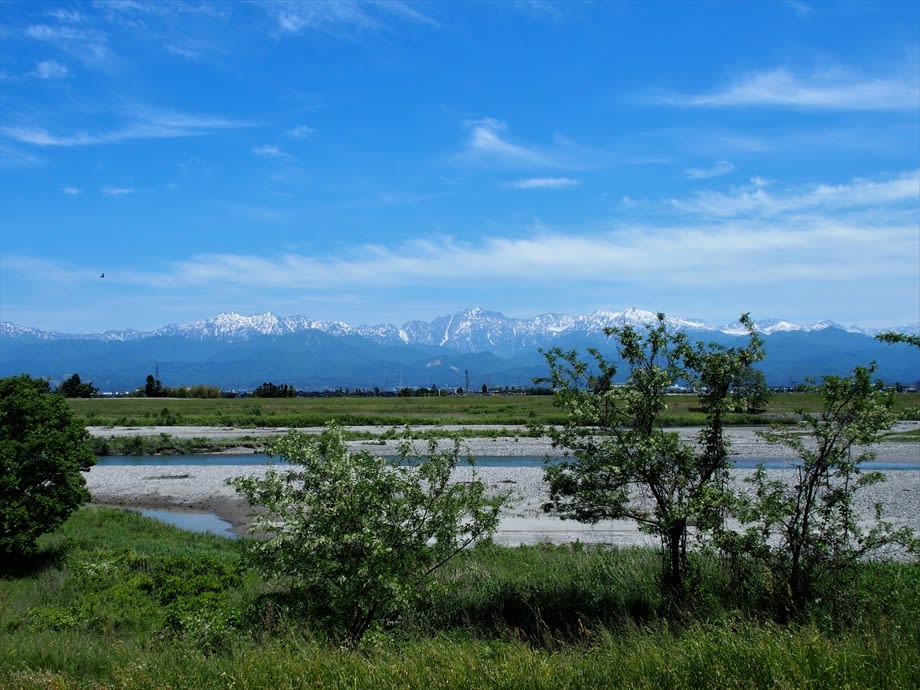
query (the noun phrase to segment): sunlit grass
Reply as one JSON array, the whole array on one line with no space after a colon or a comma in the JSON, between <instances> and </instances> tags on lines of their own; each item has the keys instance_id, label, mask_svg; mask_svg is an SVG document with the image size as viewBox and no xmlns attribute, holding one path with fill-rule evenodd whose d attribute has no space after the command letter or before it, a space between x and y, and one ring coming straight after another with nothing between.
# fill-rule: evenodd
<instances>
[{"instance_id":1,"label":"sunlit grass","mask_svg":"<svg viewBox=\"0 0 920 690\"><path fill-rule=\"evenodd\" d=\"M237 568L241 541L184 532L128 512L89 508L79 511L60 531L42 539L42 553L31 569L0 578L0 688L493 688L838 688L920 688L920 630L915 621L920 606L920 564L872 563L862 567L853 609L845 619L826 622L819 609L811 622L787 626L771 623L726 595L717 560L704 562L699 600L690 614L670 616L657 591L657 554L642 548L605 549L584 546L482 547L469 552L443 572L444 589L435 598L421 602L393 628L374 631L354 650L329 643L305 621L268 615L272 610L253 605L267 586Z\"/></svg>"},{"instance_id":2,"label":"sunlit grass","mask_svg":"<svg viewBox=\"0 0 920 690\"><path fill-rule=\"evenodd\" d=\"M195 426L272 427L300 427L321 426L333 419L343 426L385 426L390 427L440 425L497 425L520 426L563 423L565 417L553 404L553 397L546 395L486 396L366 397L187 399L138 398L97 399L71 399L68 404L86 425L112 426L189 425ZM779 393L773 395L766 410L758 414L738 413L730 417L729 423L757 425L790 419L796 409L819 410L820 400L811 393ZM696 397L687 395L669 396L665 422L674 425L701 425L705 418ZM902 413L920 407L920 393L904 393L895 396L895 412Z\"/></svg>"}]
</instances>

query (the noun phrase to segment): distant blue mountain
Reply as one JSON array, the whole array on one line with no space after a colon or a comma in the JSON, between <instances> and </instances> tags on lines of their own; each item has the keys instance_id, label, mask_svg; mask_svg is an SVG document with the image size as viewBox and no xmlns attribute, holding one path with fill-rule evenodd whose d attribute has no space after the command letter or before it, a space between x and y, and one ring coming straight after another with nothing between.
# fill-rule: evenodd
<instances>
[{"instance_id":1,"label":"distant blue mountain","mask_svg":"<svg viewBox=\"0 0 920 690\"><path fill-rule=\"evenodd\" d=\"M597 312L585 315L545 314L529 319L516 319L476 308L426 321L411 321L403 325L352 326L343 322L315 321L303 316L279 317L269 313L247 316L225 312L205 321L167 326L152 332L114 331L98 334L70 334L52 333L0 322L0 376L28 373L58 383L75 373L104 391L127 391L143 386L146 376L158 369L163 384L173 386L204 384L247 391L266 381L291 384L302 390L357 388L389 390L407 386L456 389L462 387L530 386L534 378L548 373L541 349L556 347L581 351L593 346L612 354L614 347L604 333L604 327L649 324L656 316L645 311ZM830 374L847 375L854 366L876 361L881 379L915 386L920 380L920 351L913 347L882 344L873 338L874 333L825 322L802 326L779 320L758 322L768 357L759 365L770 385L789 385ZM740 344L746 336L736 323L715 327L690 319L670 319L672 327L684 330L693 339L730 345ZM888 329L916 334L920 323Z\"/></svg>"}]
</instances>

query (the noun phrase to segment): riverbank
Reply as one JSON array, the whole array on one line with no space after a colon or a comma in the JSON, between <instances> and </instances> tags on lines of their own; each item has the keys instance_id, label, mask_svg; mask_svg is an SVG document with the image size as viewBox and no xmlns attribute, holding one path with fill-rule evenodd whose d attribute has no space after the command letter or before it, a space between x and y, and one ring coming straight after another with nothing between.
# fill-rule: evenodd
<instances>
[{"instance_id":1,"label":"riverbank","mask_svg":"<svg viewBox=\"0 0 920 690\"><path fill-rule=\"evenodd\" d=\"M223 466L217 456L213 465L96 466L87 473L87 484L95 503L137 509L146 508L213 513L232 524L235 533L244 534L248 527L249 507L225 481L236 476L262 476L269 468L263 464ZM573 542L624 544L654 543L650 536L638 531L633 521L604 521L595 525L587 525L547 515L541 509L549 493L541 468L479 467L459 467L455 472L456 481L468 481L474 474L485 482L493 495L508 495L495 541L506 545ZM886 481L862 491L857 509L867 520L871 518L875 503L880 502L885 508L886 519L920 532L920 471L885 471ZM467 438L462 449L471 456L523 457L558 454L547 438L504 436L489 438ZM233 439L246 435L268 438L288 433L285 429L242 429L198 427L97 427L90 430L94 434L117 435L169 433L187 438L202 437ZM794 457L787 449L768 444L751 428L731 428L728 433L733 455L758 458ZM920 460L920 442L885 442L875 448L879 461ZM353 450L366 450L375 455L392 455L396 452L397 440L349 441ZM751 470L738 470L733 473L735 485L742 487ZM791 470L769 470L770 475L791 481ZM678 429L687 440L695 438L697 429ZM898 430L905 431L920 425L912 422L899 424ZM425 449L425 442L418 442L416 448L422 454ZM319 433L321 429L311 429L307 432Z\"/></svg>"},{"instance_id":2,"label":"riverbank","mask_svg":"<svg viewBox=\"0 0 920 690\"><path fill-rule=\"evenodd\" d=\"M263 453L264 447L234 447L231 442L242 439L260 441L266 444L273 439L287 434L291 429L280 427L260 427L252 428L185 426L87 426L88 433L97 438L153 437L164 435L184 440L203 438L228 444L219 454L242 454ZM434 425L423 428L431 431L456 433L462 436L471 432L488 434L483 436L466 436L463 442L463 451L474 457L481 456L512 457L558 455L547 436L538 438L526 435L529 431L526 426L476 425ZM731 455L746 457L795 457L794 453L786 447L769 444L757 434L763 427L728 427L725 431ZM396 455L400 440L385 437L393 428L380 426L345 426L343 430L373 437L369 440L351 441L350 446L377 455ZM910 441L884 441L873 448L879 460L895 461L899 459L920 460L920 439ZM891 429L892 434L920 430L920 421L901 421ZM673 429L686 441L694 442L699 432L697 427L678 427ZM293 430L313 435L320 434L324 427L304 427ZM425 442L416 442L418 452L425 452Z\"/></svg>"}]
</instances>

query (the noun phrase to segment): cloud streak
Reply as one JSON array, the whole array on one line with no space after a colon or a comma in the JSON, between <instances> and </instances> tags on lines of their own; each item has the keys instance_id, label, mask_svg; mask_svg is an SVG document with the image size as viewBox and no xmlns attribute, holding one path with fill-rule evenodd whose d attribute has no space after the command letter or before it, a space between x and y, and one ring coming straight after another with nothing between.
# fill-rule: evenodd
<instances>
[{"instance_id":1,"label":"cloud streak","mask_svg":"<svg viewBox=\"0 0 920 690\"><path fill-rule=\"evenodd\" d=\"M341 291L403 289L442 284L444 280L483 281L517 290L545 289L546 281L563 281L575 291L591 284L604 291L615 288L644 292L651 289L650 276L654 276L654 288L712 290L715 284L721 292L783 283L793 290L829 283L851 287L856 280L902 282L915 276L917 248L915 226L910 224L869 227L819 219L794 225L733 223L662 228L629 226L596 236L548 232L525 238L491 238L473 245L446 238L439 241L417 241L394 248L367 245L348 258L323 258L294 254L270 257L234 254L203 254L175 263L165 272L138 272L126 280L148 288L217 291L258 288L293 293L318 291L328 295Z\"/></svg>"},{"instance_id":2,"label":"cloud streak","mask_svg":"<svg viewBox=\"0 0 920 690\"><path fill-rule=\"evenodd\" d=\"M67 77L69 72L68 68L64 65L54 60L45 60L37 63L31 75L41 79L58 79Z\"/></svg>"},{"instance_id":3,"label":"cloud streak","mask_svg":"<svg viewBox=\"0 0 920 690\"><path fill-rule=\"evenodd\" d=\"M146 107L136 107L122 113L127 122L119 127L93 133L79 131L67 134L55 134L42 127L28 126L6 126L0 127L3 136L24 144L41 147L80 147L112 144L126 141L201 136L210 135L222 130L250 127L253 123L211 116L203 116L175 111L154 109Z\"/></svg>"},{"instance_id":4,"label":"cloud streak","mask_svg":"<svg viewBox=\"0 0 920 690\"><path fill-rule=\"evenodd\" d=\"M462 124L469 132L464 148L455 156L456 162L512 168L525 168L574 170L592 167L597 164L600 158L598 153L558 134L551 145L543 146L515 141L509 136L507 123L496 118L486 117L466 121Z\"/></svg>"},{"instance_id":5,"label":"cloud streak","mask_svg":"<svg viewBox=\"0 0 920 690\"><path fill-rule=\"evenodd\" d=\"M503 134L507 129L507 125L502 121L492 118L483 118L465 122L470 132L466 150L463 156L484 162L499 163L509 165L519 165L543 167L552 164L552 159L544 153L537 149L513 143Z\"/></svg>"},{"instance_id":6,"label":"cloud streak","mask_svg":"<svg viewBox=\"0 0 920 690\"><path fill-rule=\"evenodd\" d=\"M507 186L518 189L526 190L535 189L555 189L576 186L580 184L580 180L567 177L540 177L538 178L530 178L518 180L508 183Z\"/></svg>"},{"instance_id":7,"label":"cloud streak","mask_svg":"<svg viewBox=\"0 0 920 690\"><path fill-rule=\"evenodd\" d=\"M823 184L771 193L766 182L758 178L753 178L749 186L734 188L728 192L707 190L699 192L687 199L669 199L670 205L680 212L709 217L722 217L726 218L758 216L768 218L795 213L827 213L841 210L867 208L889 208L899 206L915 210L920 197L920 171L911 171L889 179L878 181L858 179L849 183L833 185Z\"/></svg>"},{"instance_id":8,"label":"cloud streak","mask_svg":"<svg viewBox=\"0 0 920 690\"><path fill-rule=\"evenodd\" d=\"M868 76L856 74L844 69L836 69L806 75L796 74L782 68L746 74L724 88L699 94L658 95L650 100L663 104L688 107L769 107L826 110L861 111L920 111L920 85L915 69L906 74L891 76Z\"/></svg>"},{"instance_id":9,"label":"cloud streak","mask_svg":"<svg viewBox=\"0 0 920 690\"><path fill-rule=\"evenodd\" d=\"M292 158L292 156L275 145L270 145L266 144L255 147L252 149L253 154L259 157L270 159L287 159Z\"/></svg>"},{"instance_id":10,"label":"cloud streak","mask_svg":"<svg viewBox=\"0 0 920 690\"><path fill-rule=\"evenodd\" d=\"M841 284L866 279L885 281L915 279L918 250L916 199L917 172L887 181L859 181L844 185L825 185L771 194L771 209L751 219L750 204L736 202L744 197L724 195L735 204L722 212L720 221L686 222L686 208L697 202L694 198L680 206L680 220L653 226L646 223L618 225L591 234L539 228L526 237L490 237L473 244L448 237L410 241L399 246L363 245L346 256L321 257L290 253L274 256L224 253L202 254L174 263L164 272L137 272L132 281L162 289L264 288L288 291L382 289L442 284L445 280L505 282L520 290L558 280L570 285L647 286L695 289L777 284L806 286L829 282ZM873 208L870 221L852 209ZM904 204L914 204L906 214L897 210ZM765 204L757 199L753 206L762 212Z\"/></svg>"},{"instance_id":11,"label":"cloud streak","mask_svg":"<svg viewBox=\"0 0 920 690\"><path fill-rule=\"evenodd\" d=\"M69 24L50 25L46 24L37 24L26 27L25 34L29 38L47 43L70 55L86 65L96 69L109 70L114 62L115 57L108 45L108 39L105 33L96 29L78 28Z\"/></svg>"},{"instance_id":12,"label":"cloud streak","mask_svg":"<svg viewBox=\"0 0 920 690\"><path fill-rule=\"evenodd\" d=\"M274 20L280 34L298 35L308 30L336 33L345 30L372 31L382 30L392 21L437 26L437 22L419 10L417 5L396 0L381 2L377 0L266 0L262 5Z\"/></svg>"},{"instance_id":13,"label":"cloud streak","mask_svg":"<svg viewBox=\"0 0 920 690\"><path fill-rule=\"evenodd\" d=\"M737 304L739 308L792 318L788 294L808 295L807 308L825 318L860 318L840 313L879 314L879 299L900 300L899 313L916 301L917 265L920 248L917 186L920 170L890 178L774 189L762 180L743 190L713 191L670 202L675 214L658 222L606 222L578 228L535 226L507 236L494 235L470 242L449 236L409 240L396 244L368 244L352 247L339 254L204 252L153 267L122 266L110 282L122 289L168 301L177 295L233 308L242 295L270 295L273 304L342 300L420 302L426 290L443 303L445 296L437 291L446 284L460 285L467 300L479 285L489 285L489 293L536 303L560 298L547 292L547 286L565 284L567 299L580 304L599 295L642 295L644 299L697 304ZM26 282L52 272L59 281L83 282L89 274L73 265L44 262L45 270L22 275ZM5 275L29 271L44 260L18 256L4 259ZM664 301L654 308L675 309ZM840 295L847 295L845 308L840 305ZM686 316L702 317L696 308Z\"/></svg>"},{"instance_id":14,"label":"cloud streak","mask_svg":"<svg viewBox=\"0 0 920 690\"><path fill-rule=\"evenodd\" d=\"M696 180L713 178L731 173L734 169L734 165L728 161L724 160L719 160L711 166L707 168L688 168L684 171L687 178L691 180Z\"/></svg>"},{"instance_id":15,"label":"cloud streak","mask_svg":"<svg viewBox=\"0 0 920 690\"><path fill-rule=\"evenodd\" d=\"M108 196L124 196L132 194L136 192L135 188L110 186L106 186L101 189L102 193Z\"/></svg>"}]
</instances>

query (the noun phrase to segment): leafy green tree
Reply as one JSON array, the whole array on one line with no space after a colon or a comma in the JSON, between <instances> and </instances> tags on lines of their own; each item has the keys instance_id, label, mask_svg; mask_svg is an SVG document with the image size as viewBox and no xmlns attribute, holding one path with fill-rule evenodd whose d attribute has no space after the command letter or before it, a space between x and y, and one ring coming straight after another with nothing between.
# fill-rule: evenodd
<instances>
[{"instance_id":1,"label":"leafy green tree","mask_svg":"<svg viewBox=\"0 0 920 690\"><path fill-rule=\"evenodd\" d=\"M876 506L876 522L865 530L853 505L856 492L885 478L878 472L861 472L859 464L875 457L870 448L893 423L892 398L871 381L875 367L856 367L852 378L826 377L821 385L810 388L821 396L822 410L818 413L797 410L800 421L795 427L778 427L760 434L769 441L794 450L801 461L791 469L793 480L770 479L762 465L750 480L754 492L739 495L733 510L746 529L740 532L726 531L719 540L730 553L745 560L740 571L750 578L750 569L765 574L772 584L771 598L781 619L803 615L809 603L817 599L838 599L847 593L847 583L857 560L882 547L896 542L916 549L916 542L908 529L896 529L882 520L882 507Z\"/></svg>"},{"instance_id":2,"label":"leafy green tree","mask_svg":"<svg viewBox=\"0 0 920 690\"><path fill-rule=\"evenodd\" d=\"M722 432L725 415L731 410L730 397L731 382L743 368L764 357L760 342L747 315L741 318L749 329L750 341L745 348L725 348L715 345L691 345L685 334L669 329L663 314L658 314L657 321L642 331L632 326L607 329L607 335L616 337L618 355L630 372L624 385L613 384L617 366L595 349L589 350L593 362L581 361L576 352L554 349L544 353L552 373L545 381L555 390L555 405L566 413L565 425L547 430L555 446L572 452L575 459L546 467L545 475L550 487L550 501L544 508L583 522L625 518L635 520L641 528L660 537L662 545L664 590L678 603L684 598L690 566L686 548L691 523L701 530L709 529L721 519L725 499L725 474L728 469L727 443ZM669 388L682 383L695 383L703 392L703 402L708 412L708 422L695 445L682 442L677 433L664 430L662 422Z\"/></svg>"},{"instance_id":3,"label":"leafy green tree","mask_svg":"<svg viewBox=\"0 0 920 690\"><path fill-rule=\"evenodd\" d=\"M732 380L731 393L738 410L744 410L750 413L759 412L765 410L770 398L770 393L764 373L752 366L747 366Z\"/></svg>"},{"instance_id":4,"label":"leafy green tree","mask_svg":"<svg viewBox=\"0 0 920 690\"><path fill-rule=\"evenodd\" d=\"M271 382L265 382L256 388L252 394L255 397L269 398L290 397L295 397L296 391L294 386L286 384L277 385Z\"/></svg>"},{"instance_id":5,"label":"leafy green tree","mask_svg":"<svg viewBox=\"0 0 920 690\"><path fill-rule=\"evenodd\" d=\"M272 444L270 452L287 460L294 467L281 472L269 471L264 478L244 477L229 480L256 510L254 531L270 537L253 542L248 555L261 572L293 591L310 613L352 643L357 643L371 626L396 616L413 598L434 585L431 574L464 548L494 532L501 502L486 501L486 485L479 480L451 484L450 475L459 460L460 442L457 438L451 450L438 451L436 441L430 441L428 459L414 460L408 439L400 445L400 463L394 466L365 452L349 453L341 429L332 423L319 438L293 432Z\"/></svg>"},{"instance_id":6,"label":"leafy green tree","mask_svg":"<svg viewBox=\"0 0 920 690\"><path fill-rule=\"evenodd\" d=\"M146 378L145 386L143 390L146 397L162 397L165 395L163 386L160 380L155 378L151 373Z\"/></svg>"},{"instance_id":7,"label":"leafy green tree","mask_svg":"<svg viewBox=\"0 0 920 690\"><path fill-rule=\"evenodd\" d=\"M91 383L83 383L79 375L75 373L68 379L61 383L57 390L57 392L69 398L89 398L94 396L99 390Z\"/></svg>"},{"instance_id":8,"label":"leafy green tree","mask_svg":"<svg viewBox=\"0 0 920 690\"><path fill-rule=\"evenodd\" d=\"M221 391L219 387L202 384L197 384L189 389L189 397L200 399L216 399L221 397Z\"/></svg>"},{"instance_id":9,"label":"leafy green tree","mask_svg":"<svg viewBox=\"0 0 920 690\"><path fill-rule=\"evenodd\" d=\"M902 343L914 346L915 347L920 347L920 335L915 335L893 332L884 332L875 336L877 340L891 344Z\"/></svg>"},{"instance_id":10,"label":"leafy green tree","mask_svg":"<svg viewBox=\"0 0 920 690\"><path fill-rule=\"evenodd\" d=\"M75 510L90 498L82 472L87 471L96 461L86 442L88 435L85 429L73 415L63 397L51 393L47 381L23 376L0 379L0 550L7 559L16 560L31 553L39 536L55 529Z\"/></svg>"}]
</instances>

